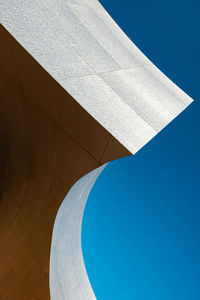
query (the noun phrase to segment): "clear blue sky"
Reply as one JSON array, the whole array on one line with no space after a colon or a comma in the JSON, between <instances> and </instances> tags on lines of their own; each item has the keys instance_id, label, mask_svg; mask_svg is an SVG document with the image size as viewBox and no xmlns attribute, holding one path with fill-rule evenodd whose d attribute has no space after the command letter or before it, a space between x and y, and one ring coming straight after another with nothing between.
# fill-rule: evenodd
<instances>
[{"instance_id":1,"label":"clear blue sky","mask_svg":"<svg viewBox=\"0 0 200 300\"><path fill-rule=\"evenodd\" d=\"M199 100L200 92L200 2L192 0L170 0L166 1L150 0L142 0L138 1L130 0L101 0L101 2L118 24L142 51L171 79L195 100L192 105L147 145L134 156L119 160L109 164L97 181L89 197L84 216L82 235L82 245L87 271L93 288L98 300L200 300L200 104Z\"/></svg>"}]
</instances>

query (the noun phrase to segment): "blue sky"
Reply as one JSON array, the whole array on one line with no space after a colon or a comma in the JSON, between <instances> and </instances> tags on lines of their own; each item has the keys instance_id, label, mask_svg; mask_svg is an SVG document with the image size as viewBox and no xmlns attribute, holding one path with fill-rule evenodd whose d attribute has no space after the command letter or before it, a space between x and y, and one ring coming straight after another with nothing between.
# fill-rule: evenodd
<instances>
[{"instance_id":1,"label":"blue sky","mask_svg":"<svg viewBox=\"0 0 200 300\"><path fill-rule=\"evenodd\" d=\"M136 155L113 162L108 165L97 181L90 195L87 203L83 221L82 244L85 262L90 281L98 300L195 300L200 299L200 129L200 106L199 102L200 88L200 61L199 57L200 51L200 2L192 0L144 1L125 0L127 1L101 0L101 2L118 24L141 50L171 79L196 101L141 150Z\"/></svg>"}]
</instances>

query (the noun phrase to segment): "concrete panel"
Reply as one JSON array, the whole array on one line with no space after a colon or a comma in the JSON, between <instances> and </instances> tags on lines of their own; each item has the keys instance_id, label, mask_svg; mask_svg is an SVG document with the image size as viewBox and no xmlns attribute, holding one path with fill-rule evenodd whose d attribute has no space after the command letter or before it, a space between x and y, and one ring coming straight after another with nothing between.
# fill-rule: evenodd
<instances>
[{"instance_id":1,"label":"concrete panel","mask_svg":"<svg viewBox=\"0 0 200 300\"><path fill-rule=\"evenodd\" d=\"M2 12L1 17L2 23L7 29L20 43L44 68L48 73L52 75L77 102L122 144L132 153L136 152L192 102L191 98L184 93L161 73L124 34L97 1L80 1L49 0L41 1L7 0L5 5L4 0L0 2ZM115 88L120 80L120 90Z\"/></svg>"}]
</instances>

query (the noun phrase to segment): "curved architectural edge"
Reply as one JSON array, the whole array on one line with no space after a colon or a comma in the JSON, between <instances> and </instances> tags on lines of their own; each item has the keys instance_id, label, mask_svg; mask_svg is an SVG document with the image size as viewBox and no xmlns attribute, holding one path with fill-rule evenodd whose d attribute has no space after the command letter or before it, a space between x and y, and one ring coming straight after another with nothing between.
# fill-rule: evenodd
<instances>
[{"instance_id":1,"label":"curved architectural edge","mask_svg":"<svg viewBox=\"0 0 200 300\"><path fill-rule=\"evenodd\" d=\"M81 240L81 231L83 214L87 199L92 188L96 180L107 164L105 164L86 175L77 181L70 190L59 209L54 225L51 249L50 264L50 292L52 300L71 300L82 299L89 300L96 299L89 281L85 267L82 253Z\"/></svg>"},{"instance_id":2,"label":"curved architectural edge","mask_svg":"<svg viewBox=\"0 0 200 300\"><path fill-rule=\"evenodd\" d=\"M160 71L151 62L134 44L123 32L113 20L97 0L31 0L27 1L21 0L0 0L0 6L2 23L6 28L20 43L67 92L92 116L121 143L133 154L141 148L190 104L193 100L181 90Z\"/></svg>"}]
</instances>

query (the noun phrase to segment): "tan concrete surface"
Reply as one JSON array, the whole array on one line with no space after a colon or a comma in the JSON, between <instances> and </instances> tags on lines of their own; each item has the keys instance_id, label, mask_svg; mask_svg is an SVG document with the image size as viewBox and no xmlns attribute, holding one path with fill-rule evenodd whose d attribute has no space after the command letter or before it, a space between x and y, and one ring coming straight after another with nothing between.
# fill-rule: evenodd
<instances>
[{"instance_id":1,"label":"tan concrete surface","mask_svg":"<svg viewBox=\"0 0 200 300\"><path fill-rule=\"evenodd\" d=\"M95 120L31 57L1 25L0 30L1 47L0 53L0 193L0 300L45 300L50 299L49 292L49 256L53 224L58 209L69 189L80 177L106 162L131 154Z\"/></svg>"}]
</instances>

